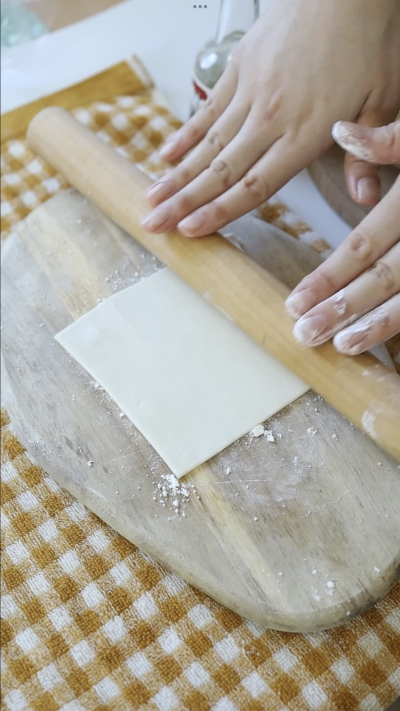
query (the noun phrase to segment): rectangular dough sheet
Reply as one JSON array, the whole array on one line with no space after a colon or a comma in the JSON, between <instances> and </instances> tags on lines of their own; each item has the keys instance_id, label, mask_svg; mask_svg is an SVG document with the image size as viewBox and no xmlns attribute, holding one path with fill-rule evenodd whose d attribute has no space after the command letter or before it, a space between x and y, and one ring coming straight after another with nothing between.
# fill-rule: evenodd
<instances>
[{"instance_id":1,"label":"rectangular dough sheet","mask_svg":"<svg viewBox=\"0 0 400 711\"><path fill-rule=\"evenodd\" d=\"M105 390L157 451L177 477L181 477L219 452L253 428L307 391L308 386L254 342L229 319L169 270L165 268L140 282L110 297L59 333L55 338Z\"/></svg>"}]
</instances>

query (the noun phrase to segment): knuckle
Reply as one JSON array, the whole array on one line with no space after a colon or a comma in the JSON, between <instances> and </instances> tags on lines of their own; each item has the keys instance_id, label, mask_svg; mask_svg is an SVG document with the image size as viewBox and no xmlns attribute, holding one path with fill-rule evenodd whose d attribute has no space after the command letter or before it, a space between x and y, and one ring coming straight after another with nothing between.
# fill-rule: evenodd
<instances>
[{"instance_id":1,"label":"knuckle","mask_svg":"<svg viewBox=\"0 0 400 711\"><path fill-rule=\"evenodd\" d=\"M230 181L231 173L231 169L229 165L225 160L220 159L216 159L211 163L210 168L216 175L224 184L228 184Z\"/></svg>"},{"instance_id":2,"label":"knuckle","mask_svg":"<svg viewBox=\"0 0 400 711\"><path fill-rule=\"evenodd\" d=\"M206 138L207 142L211 147L214 151L220 152L223 148L224 147L218 131L214 130L210 131L209 131Z\"/></svg>"},{"instance_id":3,"label":"knuckle","mask_svg":"<svg viewBox=\"0 0 400 711\"><path fill-rule=\"evenodd\" d=\"M390 266L385 262L379 259L374 265L371 270L373 275L377 280L385 292L386 291L391 292L396 285L396 279L394 274Z\"/></svg>"},{"instance_id":4,"label":"knuckle","mask_svg":"<svg viewBox=\"0 0 400 711\"><path fill-rule=\"evenodd\" d=\"M332 275L324 265L317 270L312 274L307 277L315 290L317 294L331 294L336 292L337 288L337 284L334 279Z\"/></svg>"},{"instance_id":5,"label":"knuckle","mask_svg":"<svg viewBox=\"0 0 400 711\"><path fill-rule=\"evenodd\" d=\"M349 247L351 255L363 262L372 256L373 248L373 240L371 236L365 228L358 227L350 236L349 241Z\"/></svg>"},{"instance_id":6,"label":"knuckle","mask_svg":"<svg viewBox=\"0 0 400 711\"><path fill-rule=\"evenodd\" d=\"M187 214L193 211L196 207L193 196L183 194L179 196L179 198L176 207L177 212L180 214Z\"/></svg>"},{"instance_id":7,"label":"knuckle","mask_svg":"<svg viewBox=\"0 0 400 711\"><path fill-rule=\"evenodd\" d=\"M187 167L180 166L177 170L178 182L182 184L185 184L189 182L193 179L193 171L191 170Z\"/></svg>"},{"instance_id":8,"label":"knuckle","mask_svg":"<svg viewBox=\"0 0 400 711\"><path fill-rule=\"evenodd\" d=\"M261 202L267 199L269 195L269 187L267 182L262 176L255 174L249 174L244 177L242 183L245 190L255 198Z\"/></svg>"},{"instance_id":9,"label":"knuckle","mask_svg":"<svg viewBox=\"0 0 400 711\"><path fill-rule=\"evenodd\" d=\"M262 176L254 173L246 175L243 179L242 182L243 187L248 194L261 203L266 200L270 195L270 189L267 180Z\"/></svg>"},{"instance_id":10,"label":"knuckle","mask_svg":"<svg viewBox=\"0 0 400 711\"><path fill-rule=\"evenodd\" d=\"M266 122L270 122L274 120L277 116L281 110L283 101L283 96L281 91L276 91L269 100L269 101L264 104L261 117L262 121Z\"/></svg>"},{"instance_id":11,"label":"knuckle","mask_svg":"<svg viewBox=\"0 0 400 711\"><path fill-rule=\"evenodd\" d=\"M214 97L212 95L208 97L203 106L203 112L207 117L207 119L215 119L217 116L217 108Z\"/></svg>"},{"instance_id":12,"label":"knuckle","mask_svg":"<svg viewBox=\"0 0 400 711\"><path fill-rule=\"evenodd\" d=\"M222 205L214 202L213 207L213 218L218 226L221 226L227 222L229 217L227 209Z\"/></svg>"},{"instance_id":13,"label":"knuckle","mask_svg":"<svg viewBox=\"0 0 400 711\"><path fill-rule=\"evenodd\" d=\"M200 126L196 124L198 123L193 123L192 125L188 124L186 128L185 137L186 139L190 144L195 143L199 141L202 135L202 132Z\"/></svg>"}]
</instances>

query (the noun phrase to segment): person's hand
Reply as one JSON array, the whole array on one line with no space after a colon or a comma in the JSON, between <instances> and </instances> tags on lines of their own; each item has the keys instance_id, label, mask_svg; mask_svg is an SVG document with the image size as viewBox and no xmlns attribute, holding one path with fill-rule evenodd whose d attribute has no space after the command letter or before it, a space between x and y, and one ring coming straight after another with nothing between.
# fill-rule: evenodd
<instances>
[{"instance_id":1,"label":"person's hand","mask_svg":"<svg viewBox=\"0 0 400 711\"><path fill-rule=\"evenodd\" d=\"M382 125L394 120L400 101L400 0L334 0L325 3L319 0L272 0L266 11L239 43L227 68L203 107L175 134L162 150L162 158L174 163L194 148L181 164L150 188L147 196L154 209L142 223L148 231L159 233L177 227L186 236L203 236L221 228L264 202L292 177L330 146L332 125L340 119L356 120L367 125ZM364 202L371 201L371 186L364 180L357 185Z\"/></svg>"},{"instance_id":2,"label":"person's hand","mask_svg":"<svg viewBox=\"0 0 400 711\"><path fill-rule=\"evenodd\" d=\"M307 346L317 346L332 338L336 350L347 355L356 355L381 343L400 332L400 175L389 192L329 258L293 290L286 303L287 309L291 316L299 319L295 325L293 332L298 341ZM387 126L373 129L341 121L333 128L333 134L342 147L353 155L376 164L400 162L400 120Z\"/></svg>"}]
</instances>

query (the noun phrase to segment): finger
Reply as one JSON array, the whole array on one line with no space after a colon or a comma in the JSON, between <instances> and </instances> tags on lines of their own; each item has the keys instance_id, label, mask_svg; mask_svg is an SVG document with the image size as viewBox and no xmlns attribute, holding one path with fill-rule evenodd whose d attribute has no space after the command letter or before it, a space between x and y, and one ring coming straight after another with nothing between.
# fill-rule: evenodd
<instances>
[{"instance_id":1,"label":"finger","mask_svg":"<svg viewBox=\"0 0 400 711\"><path fill-rule=\"evenodd\" d=\"M391 338L400 332L400 294L396 294L385 304L379 307L359 320L351 326L339 332L334 338L333 343L336 350L341 353L352 356L357 355Z\"/></svg>"},{"instance_id":2,"label":"finger","mask_svg":"<svg viewBox=\"0 0 400 711\"><path fill-rule=\"evenodd\" d=\"M379 167L372 162L368 162L364 157L354 154L347 150L345 154L344 165L344 170L346 183L350 196L356 202L368 206L374 206L379 202L380 196L380 182ZM332 133L333 138L341 145L339 138L342 138L344 133L346 136L352 135L352 131L360 126L372 127L381 126L386 120L380 120L368 114L361 114L356 123L344 122L338 122L333 126Z\"/></svg>"},{"instance_id":3,"label":"finger","mask_svg":"<svg viewBox=\"0 0 400 711\"><path fill-rule=\"evenodd\" d=\"M171 136L160 152L161 157L169 162L173 162L179 159L184 155L205 136L207 132L225 110L231 101L235 93L237 84L237 72L234 64L230 63L217 83L206 102L202 106L184 126Z\"/></svg>"},{"instance_id":4,"label":"finger","mask_svg":"<svg viewBox=\"0 0 400 711\"><path fill-rule=\"evenodd\" d=\"M347 188L352 199L359 204L367 206L374 206L379 202L380 196L380 167L374 164L364 161L350 153L346 152L344 160L344 170Z\"/></svg>"},{"instance_id":5,"label":"finger","mask_svg":"<svg viewBox=\"0 0 400 711\"><path fill-rule=\"evenodd\" d=\"M266 154L258 161L253 166L240 181L213 201L197 210L178 224L178 228L185 236L192 237L204 236L220 229L229 223L255 208L264 202L287 182L294 175L306 166L318 153L310 153L310 142L305 140L298 146L294 145L293 140L288 133L276 140Z\"/></svg>"},{"instance_id":6,"label":"finger","mask_svg":"<svg viewBox=\"0 0 400 711\"><path fill-rule=\"evenodd\" d=\"M362 315L371 311L391 298L400 291L400 240L379 260L375 263L372 269L366 271L345 288L312 309L296 322L292 333L303 346L318 346L331 338L349 324L355 321Z\"/></svg>"},{"instance_id":7,"label":"finger","mask_svg":"<svg viewBox=\"0 0 400 711\"><path fill-rule=\"evenodd\" d=\"M382 121L368 114L363 114L356 123L340 121L333 126L332 133L334 138L346 151L344 168L347 186L351 197L360 204L371 206L376 205L380 198L380 188L379 167L375 164L392 163L396 162L396 144L400 156L400 122L395 122L385 126L381 126Z\"/></svg>"},{"instance_id":8,"label":"finger","mask_svg":"<svg viewBox=\"0 0 400 711\"><path fill-rule=\"evenodd\" d=\"M393 164L400 161L400 119L388 125L372 128L364 125L341 121L334 124L332 131L332 135L336 142L343 148L361 160L379 164Z\"/></svg>"},{"instance_id":9,"label":"finger","mask_svg":"<svg viewBox=\"0 0 400 711\"><path fill-rule=\"evenodd\" d=\"M143 223L147 230L154 232L167 231L173 228L188 215L202 206L206 205L236 184L245 174L270 147L276 136L268 134L268 130L261 131L249 116L240 132L216 158L208 168L171 198L159 206L148 215Z\"/></svg>"},{"instance_id":10,"label":"finger","mask_svg":"<svg viewBox=\"0 0 400 711\"><path fill-rule=\"evenodd\" d=\"M234 98L228 108L210 129L205 137L193 151L184 159L182 163L150 187L146 195L151 205L155 207L176 193L202 173L241 130L248 114L248 108L245 103Z\"/></svg>"},{"instance_id":11,"label":"finger","mask_svg":"<svg viewBox=\"0 0 400 711\"><path fill-rule=\"evenodd\" d=\"M334 294L348 284L360 274L371 266L396 243L400 236L399 204L400 182L400 176L391 189L381 201L364 219L360 224L335 251L332 255L311 274L304 278L287 299L286 306L288 313L294 318L299 318L317 304Z\"/></svg>"},{"instance_id":12,"label":"finger","mask_svg":"<svg viewBox=\"0 0 400 711\"><path fill-rule=\"evenodd\" d=\"M380 168L372 162L367 162L364 158L354 154L346 150L344 162L344 171L347 188L352 199L357 203L368 206L374 206L379 202L380 196ZM360 126L372 127L381 126L386 120L381 121L368 114L361 114L356 123L343 122L339 122L334 125L332 131L332 136L337 140L336 135L342 136L344 132L351 135L352 130Z\"/></svg>"}]
</instances>

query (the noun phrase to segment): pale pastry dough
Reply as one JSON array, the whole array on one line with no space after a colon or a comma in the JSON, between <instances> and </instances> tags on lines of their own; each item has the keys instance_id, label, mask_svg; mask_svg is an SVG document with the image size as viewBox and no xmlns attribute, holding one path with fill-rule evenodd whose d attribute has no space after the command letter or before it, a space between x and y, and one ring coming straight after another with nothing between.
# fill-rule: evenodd
<instances>
[{"instance_id":1,"label":"pale pastry dough","mask_svg":"<svg viewBox=\"0 0 400 711\"><path fill-rule=\"evenodd\" d=\"M256 344L231 321L166 268L109 298L58 334L56 339L90 374L105 389L120 408L155 448L176 476L180 477L207 460L309 389L300 379Z\"/></svg>"}]
</instances>

